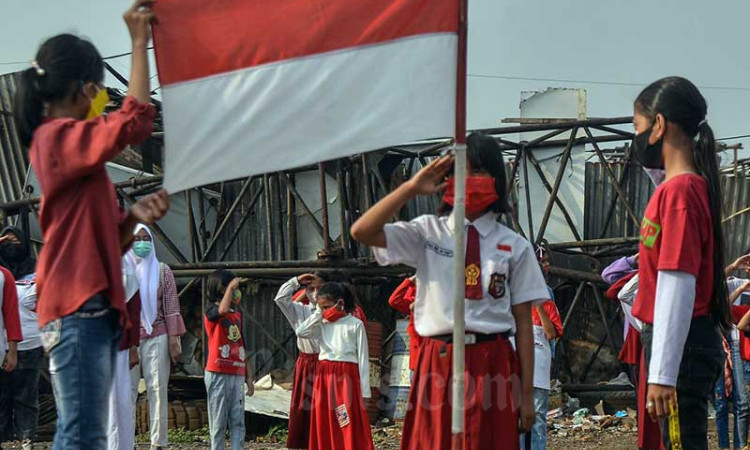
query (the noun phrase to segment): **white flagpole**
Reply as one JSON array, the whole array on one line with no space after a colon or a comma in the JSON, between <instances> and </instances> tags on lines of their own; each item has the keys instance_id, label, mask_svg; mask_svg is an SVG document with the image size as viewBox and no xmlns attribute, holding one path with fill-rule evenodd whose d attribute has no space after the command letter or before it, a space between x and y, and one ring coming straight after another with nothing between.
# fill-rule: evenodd
<instances>
[{"instance_id":1,"label":"white flagpole","mask_svg":"<svg viewBox=\"0 0 750 450\"><path fill-rule=\"evenodd\" d=\"M453 350L452 433L452 450L463 450L464 438L465 355L465 247L464 243L465 229L466 156L466 84L467 26L468 0L458 0L459 14L458 37L456 95L455 162L454 172L455 182L453 214L454 218L454 311Z\"/></svg>"}]
</instances>

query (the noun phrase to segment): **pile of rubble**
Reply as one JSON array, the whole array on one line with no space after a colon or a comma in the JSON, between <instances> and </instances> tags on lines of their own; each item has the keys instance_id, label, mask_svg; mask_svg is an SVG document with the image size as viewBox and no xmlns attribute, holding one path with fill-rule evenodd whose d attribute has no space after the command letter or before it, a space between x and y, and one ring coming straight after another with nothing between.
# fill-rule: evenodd
<instances>
[{"instance_id":1,"label":"pile of rubble","mask_svg":"<svg viewBox=\"0 0 750 450\"><path fill-rule=\"evenodd\" d=\"M584 441L594 439L601 433L631 433L636 430L637 424L636 412L629 408L627 410L619 411L614 414L605 414L603 402L599 403L594 409L593 413L587 408L579 408L578 400L572 397L567 399L565 405L548 412L548 428L550 436L570 437L577 436Z\"/></svg>"}]
</instances>

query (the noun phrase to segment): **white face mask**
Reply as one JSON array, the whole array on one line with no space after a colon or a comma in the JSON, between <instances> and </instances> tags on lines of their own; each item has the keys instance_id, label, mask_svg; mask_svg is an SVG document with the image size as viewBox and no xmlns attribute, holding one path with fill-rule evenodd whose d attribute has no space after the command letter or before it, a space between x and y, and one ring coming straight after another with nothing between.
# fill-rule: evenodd
<instances>
[{"instance_id":1,"label":"white face mask","mask_svg":"<svg viewBox=\"0 0 750 450\"><path fill-rule=\"evenodd\" d=\"M643 169L652 181L655 186L659 186L664 180L666 175L665 170L661 169L650 169L644 167Z\"/></svg>"}]
</instances>

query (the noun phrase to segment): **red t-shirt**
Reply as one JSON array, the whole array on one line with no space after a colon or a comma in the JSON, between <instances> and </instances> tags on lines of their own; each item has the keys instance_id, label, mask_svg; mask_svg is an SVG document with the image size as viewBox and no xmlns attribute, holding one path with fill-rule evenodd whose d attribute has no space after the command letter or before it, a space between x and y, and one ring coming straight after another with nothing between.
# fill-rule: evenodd
<instances>
[{"instance_id":1,"label":"red t-shirt","mask_svg":"<svg viewBox=\"0 0 750 450\"><path fill-rule=\"evenodd\" d=\"M554 302L550 300L546 300L542 305L542 307L548 316L551 322L554 326L558 336L558 338L562 336L563 330L562 321L557 308ZM542 326L542 323L536 308L532 308L532 321L533 325L538 326Z\"/></svg>"},{"instance_id":2,"label":"red t-shirt","mask_svg":"<svg viewBox=\"0 0 750 450\"><path fill-rule=\"evenodd\" d=\"M739 333L740 339L740 355L743 360L750 361L750 338L744 332L740 331ZM737 306L732 306L731 311L733 319L733 323L737 325L744 315L750 310L750 306L742 305Z\"/></svg>"},{"instance_id":3,"label":"red t-shirt","mask_svg":"<svg viewBox=\"0 0 750 450\"><path fill-rule=\"evenodd\" d=\"M92 120L77 120L66 118L48 120L35 131L29 151L31 162L43 195L39 220L45 244L37 266L38 313L40 326L77 311L88 299L100 293L108 299L112 308L120 312L123 323L127 323L124 293L122 285L120 227L127 214L118 206L115 188L106 172L105 163L116 156L128 145L137 145L146 140L152 132L155 109L128 96L120 110Z\"/></svg>"},{"instance_id":4,"label":"red t-shirt","mask_svg":"<svg viewBox=\"0 0 750 450\"><path fill-rule=\"evenodd\" d=\"M682 174L658 186L647 207L641 228L641 239L639 251L639 289L633 309L634 316L648 324L653 324L656 288L658 271L679 271L696 276L696 293L693 317L709 315L713 289L714 265L713 261L714 241L706 181L700 176L693 174Z\"/></svg>"},{"instance_id":5,"label":"red t-shirt","mask_svg":"<svg viewBox=\"0 0 750 450\"><path fill-rule=\"evenodd\" d=\"M231 310L228 314L219 315L218 305L212 304L206 308L204 320L209 345L206 369L208 371L233 375L245 375L246 365L246 353L242 336L242 320L240 311Z\"/></svg>"}]
</instances>

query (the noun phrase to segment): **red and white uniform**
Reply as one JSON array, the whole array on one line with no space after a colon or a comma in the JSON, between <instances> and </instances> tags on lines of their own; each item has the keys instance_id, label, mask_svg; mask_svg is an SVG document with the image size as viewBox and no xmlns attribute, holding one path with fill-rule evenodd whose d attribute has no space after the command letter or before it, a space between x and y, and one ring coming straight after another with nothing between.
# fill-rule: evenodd
<instances>
[{"instance_id":1,"label":"red and white uniform","mask_svg":"<svg viewBox=\"0 0 750 450\"><path fill-rule=\"evenodd\" d=\"M536 308L532 308L532 319L534 338L534 387L547 390L550 390L551 358L551 347L543 328L541 319ZM555 328L558 338L562 336L563 332L562 321L554 301L548 300L541 305Z\"/></svg>"},{"instance_id":2,"label":"red and white uniform","mask_svg":"<svg viewBox=\"0 0 750 450\"><path fill-rule=\"evenodd\" d=\"M409 367L412 371L416 370L419 349L421 338L416 331L414 323L414 313L411 308L416 298L416 287L414 282L409 277L398 286L389 299L389 305L401 313L409 315L409 322L407 326L407 332L409 336L410 346L410 352Z\"/></svg>"},{"instance_id":3,"label":"red and white uniform","mask_svg":"<svg viewBox=\"0 0 750 450\"><path fill-rule=\"evenodd\" d=\"M317 340L297 337L297 345L299 352L294 371L294 381L289 414L287 448L291 450L298 449L307 449L309 445L311 413L313 389L315 378L318 368L318 355L321 350ZM283 284L276 295L275 302L282 312L294 331L307 319L314 314L315 308L308 300L296 277Z\"/></svg>"},{"instance_id":4,"label":"red and white uniform","mask_svg":"<svg viewBox=\"0 0 750 450\"><path fill-rule=\"evenodd\" d=\"M322 311L316 309L314 314L296 328L297 337L311 338L319 341L320 349L318 371L314 384L309 449L314 450L374 450L369 422L362 398L370 398L369 361L367 338L364 326L361 320L349 314L331 323L324 321Z\"/></svg>"},{"instance_id":5,"label":"red and white uniform","mask_svg":"<svg viewBox=\"0 0 750 450\"><path fill-rule=\"evenodd\" d=\"M425 215L408 222L399 222L385 225L386 247L373 249L376 259L381 265L404 264L417 268L415 315L415 329L424 339L420 352L409 401L411 405L405 420L401 449L431 449L448 450L451 446L451 406L452 346L432 337L450 335L453 330L454 311L452 294L454 290L453 268L456 263L453 252L454 220L452 215L441 217ZM465 302L466 333L490 334L515 333L515 320L510 306L549 298L548 290L531 244L520 236L498 222L496 213L488 213L473 222L466 221L467 259L479 257L473 272L467 270L466 287L480 288L478 298L467 298ZM512 449L518 447L518 414L513 404L511 380L517 378L518 368L516 353L507 339L499 337L494 340L466 346L465 360L468 389L466 399L464 449ZM478 244L470 242L471 234L478 237Z\"/></svg>"}]
</instances>

